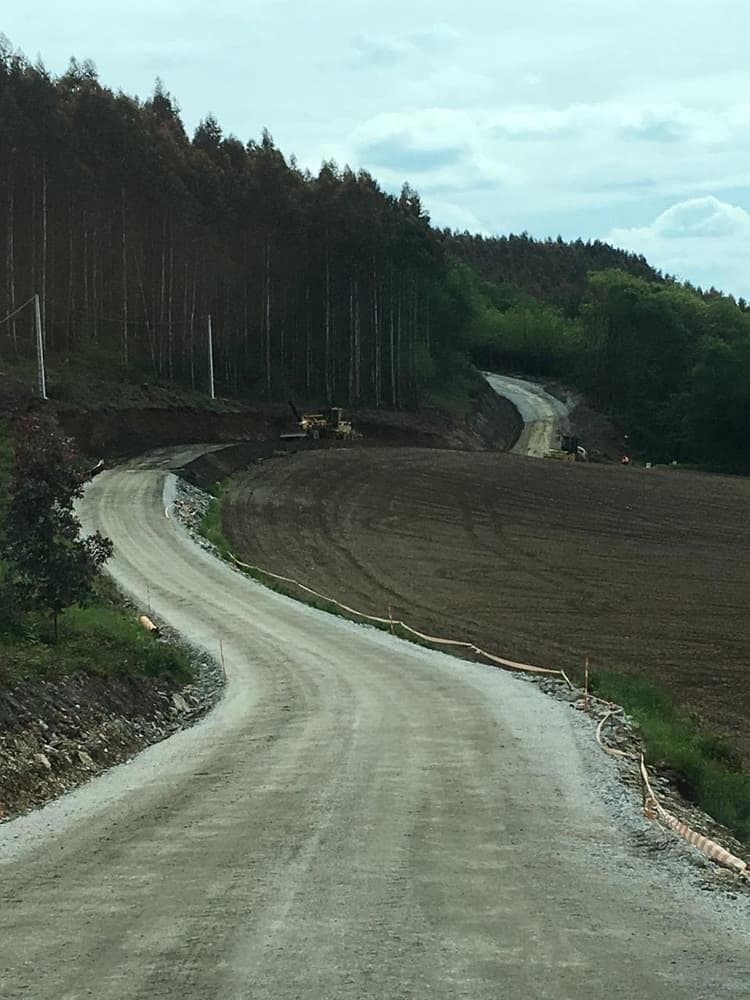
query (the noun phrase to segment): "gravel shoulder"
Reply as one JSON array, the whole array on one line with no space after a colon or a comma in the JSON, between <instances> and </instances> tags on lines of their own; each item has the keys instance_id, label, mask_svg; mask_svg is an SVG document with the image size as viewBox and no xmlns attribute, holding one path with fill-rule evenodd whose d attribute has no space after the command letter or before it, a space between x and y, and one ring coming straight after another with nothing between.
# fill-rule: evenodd
<instances>
[{"instance_id":1,"label":"gravel shoulder","mask_svg":"<svg viewBox=\"0 0 750 1000\"><path fill-rule=\"evenodd\" d=\"M224 699L203 721L36 813L0 827L0 869L3 996L130 998L253 998L515 997L740 997L746 995L748 914L744 902L697 893L695 879L663 855L661 839L646 828L578 714L517 678L399 642L391 637L314 611L255 585L198 547L165 508L175 497L170 457L156 457L102 474L90 487L81 511L86 529L100 528L116 540L113 576L124 591L143 600L148 583L155 613L206 653L223 646L228 682Z\"/></svg>"}]
</instances>

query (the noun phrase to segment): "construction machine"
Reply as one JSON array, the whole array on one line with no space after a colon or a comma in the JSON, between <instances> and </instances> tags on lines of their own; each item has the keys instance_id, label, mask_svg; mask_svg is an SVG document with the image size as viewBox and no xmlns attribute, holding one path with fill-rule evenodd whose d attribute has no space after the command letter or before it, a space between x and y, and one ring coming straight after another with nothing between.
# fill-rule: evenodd
<instances>
[{"instance_id":1,"label":"construction machine","mask_svg":"<svg viewBox=\"0 0 750 1000\"><path fill-rule=\"evenodd\" d=\"M290 399L289 404L298 426L298 431L282 434L281 438L285 440L307 438L317 440L321 438L330 438L348 441L360 440L363 436L353 428L351 421L344 419L342 407L334 407L318 412L301 414Z\"/></svg>"},{"instance_id":2,"label":"construction machine","mask_svg":"<svg viewBox=\"0 0 750 1000\"><path fill-rule=\"evenodd\" d=\"M552 450L547 453L547 457L569 462L582 461L588 461L588 455L586 449L580 445L577 437L569 435L562 435L559 449Z\"/></svg>"}]
</instances>

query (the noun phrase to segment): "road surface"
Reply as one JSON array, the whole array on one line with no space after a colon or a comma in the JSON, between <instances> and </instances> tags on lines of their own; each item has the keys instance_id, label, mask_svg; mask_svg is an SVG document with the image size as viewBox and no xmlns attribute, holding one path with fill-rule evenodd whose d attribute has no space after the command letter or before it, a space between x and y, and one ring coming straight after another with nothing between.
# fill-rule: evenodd
<instances>
[{"instance_id":1,"label":"road surface","mask_svg":"<svg viewBox=\"0 0 750 1000\"><path fill-rule=\"evenodd\" d=\"M491 387L500 395L508 399L518 410L524 423L519 439L511 450L516 453L536 457L544 457L550 450L558 448L560 435L569 432L568 406L560 400L548 393L538 384L517 378L485 372L484 375Z\"/></svg>"},{"instance_id":2,"label":"road surface","mask_svg":"<svg viewBox=\"0 0 750 1000\"><path fill-rule=\"evenodd\" d=\"M124 1000L402 998L644 998L677 999L746 997L748 971L747 921L719 901L689 891L618 824L589 781L609 768L574 711L502 672L451 659L298 605L251 582L197 547L165 511L173 484L163 459L152 458L104 473L90 485L81 510L86 529L100 528L114 539L113 577L143 601L149 584L153 610L197 645L216 653L221 638L229 681L224 701L205 720L36 813L0 827L0 996L5 1000Z\"/></svg>"}]
</instances>

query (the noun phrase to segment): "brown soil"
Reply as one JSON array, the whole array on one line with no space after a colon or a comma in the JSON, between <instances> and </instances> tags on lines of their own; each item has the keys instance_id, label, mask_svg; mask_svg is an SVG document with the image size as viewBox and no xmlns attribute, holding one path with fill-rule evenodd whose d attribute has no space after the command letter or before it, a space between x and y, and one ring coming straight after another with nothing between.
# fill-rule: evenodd
<instances>
[{"instance_id":1,"label":"brown soil","mask_svg":"<svg viewBox=\"0 0 750 1000\"><path fill-rule=\"evenodd\" d=\"M551 667L578 668L589 655L594 669L616 668L648 675L666 685L685 708L694 709L734 741L749 762L750 562L747 557L750 480L667 471L529 460L514 455L406 448L321 451L265 462L239 476L225 503L225 527L234 549L251 562L293 577L369 613L393 615L427 631L475 642L508 657Z\"/></svg>"}]
</instances>

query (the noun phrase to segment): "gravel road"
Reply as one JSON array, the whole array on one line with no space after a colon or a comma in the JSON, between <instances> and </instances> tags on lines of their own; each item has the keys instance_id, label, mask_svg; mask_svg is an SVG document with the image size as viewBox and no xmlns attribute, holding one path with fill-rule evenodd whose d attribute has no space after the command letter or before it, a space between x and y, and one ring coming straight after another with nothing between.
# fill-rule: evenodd
<instances>
[{"instance_id":1,"label":"gravel road","mask_svg":"<svg viewBox=\"0 0 750 1000\"><path fill-rule=\"evenodd\" d=\"M548 393L538 384L517 378L485 372L484 376L496 393L508 399L516 406L524 423L522 432L511 451L533 457L544 457L549 451L558 447L560 434L569 432L569 410L565 403Z\"/></svg>"},{"instance_id":2,"label":"gravel road","mask_svg":"<svg viewBox=\"0 0 750 1000\"><path fill-rule=\"evenodd\" d=\"M164 514L175 489L167 458L156 456L103 474L90 485L81 510L86 529L101 528L116 542L111 572L122 588L143 600L149 585L152 609L193 643L215 653L222 639L228 677L225 699L205 720L36 813L0 827L0 997L42 1000L147 1000L394 998L643 998L744 998L749 970L746 915L721 898L694 894L620 825L611 804L593 788L608 768L576 713L516 678L415 647L289 601L245 579L192 543L184 529Z\"/></svg>"}]
</instances>

